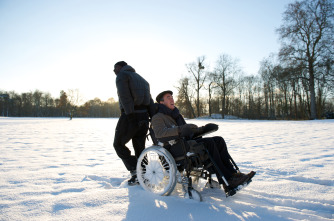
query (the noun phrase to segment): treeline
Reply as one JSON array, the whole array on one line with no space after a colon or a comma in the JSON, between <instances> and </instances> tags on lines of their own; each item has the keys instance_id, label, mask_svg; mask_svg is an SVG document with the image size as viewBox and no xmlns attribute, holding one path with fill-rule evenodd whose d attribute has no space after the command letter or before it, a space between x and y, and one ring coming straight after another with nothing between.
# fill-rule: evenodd
<instances>
[{"instance_id":1,"label":"treeline","mask_svg":"<svg viewBox=\"0 0 334 221\"><path fill-rule=\"evenodd\" d=\"M18 94L13 91L9 92L4 91L0 91L0 110L1 116L16 117L92 117L119 117L120 113L118 103L112 98L105 102L102 101L98 98L86 102L82 105L79 105L80 99L80 94L73 90L69 90L67 93L61 90L59 98L53 98L50 94L36 90L37 91Z\"/></svg>"},{"instance_id":2,"label":"treeline","mask_svg":"<svg viewBox=\"0 0 334 221\"><path fill-rule=\"evenodd\" d=\"M194 118L202 115L220 112L223 118L228 114L244 118L257 119L319 119L324 117L333 118L334 70L334 5L333 0L302 0L288 5L283 15L283 24L276 30L282 45L279 52L263 59L257 75L245 76L242 71L238 61L227 54L223 54L219 57L213 70L208 70L204 56L200 57L194 62L187 65L189 76L181 79L177 87L178 93L177 105L187 117Z\"/></svg>"},{"instance_id":3,"label":"treeline","mask_svg":"<svg viewBox=\"0 0 334 221\"><path fill-rule=\"evenodd\" d=\"M263 71L261 75L244 76L240 75L231 75L225 76L225 82L220 81L215 74L211 72L207 77L203 83L199 93L199 98L197 101L196 81L189 77L181 78L177 88L178 94L176 100L176 105L185 116L189 118L195 118L203 116L210 116L219 113L223 119L228 115L240 118L248 119L299 120L311 119L311 107L309 87L307 81L302 79L290 79L288 76L290 72L278 66L267 67L268 63L263 61L261 70ZM320 80L316 80L316 119L334 119L334 110L333 87L331 84L325 84Z\"/></svg>"}]
</instances>

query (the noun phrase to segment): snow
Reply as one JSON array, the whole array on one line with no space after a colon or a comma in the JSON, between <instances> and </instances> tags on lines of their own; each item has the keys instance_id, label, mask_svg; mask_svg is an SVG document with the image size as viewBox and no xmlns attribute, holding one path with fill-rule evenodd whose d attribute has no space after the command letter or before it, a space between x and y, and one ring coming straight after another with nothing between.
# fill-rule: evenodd
<instances>
[{"instance_id":1,"label":"snow","mask_svg":"<svg viewBox=\"0 0 334 221\"><path fill-rule=\"evenodd\" d=\"M205 189L201 182L199 187L204 201L200 202L184 198L178 184L171 196L158 196L146 191L140 186L127 186L126 181L130 176L113 149L114 130L118 119L76 119L70 120L63 118L0 118L0 220L172 220L334 220L334 120L298 121L263 121L206 119L188 120L188 122L203 125L210 122L219 124L219 130L213 134L225 137L230 153L240 168L242 172L256 171L257 175L253 179L252 183L232 197L226 198L221 189ZM147 148L153 142L147 141Z\"/></svg>"}]
</instances>

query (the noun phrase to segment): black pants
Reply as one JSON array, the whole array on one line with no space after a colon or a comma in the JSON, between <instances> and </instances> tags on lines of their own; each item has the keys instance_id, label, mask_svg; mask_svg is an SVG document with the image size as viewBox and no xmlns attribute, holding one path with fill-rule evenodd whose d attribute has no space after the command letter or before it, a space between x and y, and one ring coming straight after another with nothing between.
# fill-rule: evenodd
<instances>
[{"instance_id":1,"label":"black pants","mask_svg":"<svg viewBox=\"0 0 334 221\"><path fill-rule=\"evenodd\" d=\"M226 144L223 138L218 136L214 136L216 137L202 138L198 139L195 141L204 143L205 148L207 149L209 153L213 158L213 159L222 173L227 180L233 176L231 175L237 172L230 160L232 158L231 157L228 152ZM216 170L216 174L219 181L221 184L223 181L222 179L218 174Z\"/></svg>"},{"instance_id":2,"label":"black pants","mask_svg":"<svg viewBox=\"0 0 334 221\"><path fill-rule=\"evenodd\" d=\"M148 113L136 113L136 121L129 121L128 117L123 113L122 113L118 121L116 128L114 140L114 147L117 154L122 160L128 171L132 171L136 170L137 159L145 148L146 135L148 130L148 126L149 120ZM134 148L135 156L131 155L131 151L129 149L125 144L129 142L131 139Z\"/></svg>"}]
</instances>

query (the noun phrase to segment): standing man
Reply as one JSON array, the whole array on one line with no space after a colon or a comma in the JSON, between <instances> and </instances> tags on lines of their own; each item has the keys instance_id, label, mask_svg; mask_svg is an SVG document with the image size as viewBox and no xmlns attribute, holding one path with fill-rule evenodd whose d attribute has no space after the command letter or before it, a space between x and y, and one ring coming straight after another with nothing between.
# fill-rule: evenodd
<instances>
[{"instance_id":1,"label":"standing man","mask_svg":"<svg viewBox=\"0 0 334 221\"><path fill-rule=\"evenodd\" d=\"M149 117L148 110L151 100L150 87L148 82L134 71L136 70L123 61L119 61L114 66L114 71L116 75L116 84L121 114L116 127L114 141L114 147L117 154L122 160L127 170L131 173L131 177L128 181L129 186L138 184L136 169L137 159L145 147L146 136L148 129ZM124 145L131 140L132 140L135 155L131 155L131 151Z\"/></svg>"}]
</instances>

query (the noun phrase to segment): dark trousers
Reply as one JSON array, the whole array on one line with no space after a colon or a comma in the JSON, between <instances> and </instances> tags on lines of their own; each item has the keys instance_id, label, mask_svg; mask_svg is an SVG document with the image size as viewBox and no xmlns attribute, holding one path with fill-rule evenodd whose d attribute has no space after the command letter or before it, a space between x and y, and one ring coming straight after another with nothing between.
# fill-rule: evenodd
<instances>
[{"instance_id":1,"label":"dark trousers","mask_svg":"<svg viewBox=\"0 0 334 221\"><path fill-rule=\"evenodd\" d=\"M219 169L223 174L226 179L228 180L232 175L233 174L237 172L230 160L231 158L230 154L228 152L226 144L223 138L218 136L213 137L196 139L197 142L202 142L209 153L213 158ZM217 171L215 171L218 179L221 184L223 182L222 178L218 175Z\"/></svg>"},{"instance_id":2,"label":"dark trousers","mask_svg":"<svg viewBox=\"0 0 334 221\"><path fill-rule=\"evenodd\" d=\"M124 164L128 171L132 171L136 170L137 159L145 148L146 135L148 130L148 124L149 122L148 113L136 113L136 120L130 122L128 118L123 112L118 121L115 132L114 143L114 147L117 154L122 160ZM134 149L135 155L131 155L131 151L129 149L125 144L129 142L131 139Z\"/></svg>"}]
</instances>

